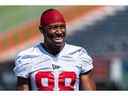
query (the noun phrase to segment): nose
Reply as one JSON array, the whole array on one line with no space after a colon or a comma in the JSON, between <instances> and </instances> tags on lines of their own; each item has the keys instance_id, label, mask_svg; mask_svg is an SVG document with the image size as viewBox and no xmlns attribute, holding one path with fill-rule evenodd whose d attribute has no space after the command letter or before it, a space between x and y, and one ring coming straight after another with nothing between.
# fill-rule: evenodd
<instances>
[{"instance_id":1,"label":"nose","mask_svg":"<svg viewBox=\"0 0 128 96\"><path fill-rule=\"evenodd\" d=\"M63 31L59 26L56 30L56 34L61 34Z\"/></svg>"}]
</instances>

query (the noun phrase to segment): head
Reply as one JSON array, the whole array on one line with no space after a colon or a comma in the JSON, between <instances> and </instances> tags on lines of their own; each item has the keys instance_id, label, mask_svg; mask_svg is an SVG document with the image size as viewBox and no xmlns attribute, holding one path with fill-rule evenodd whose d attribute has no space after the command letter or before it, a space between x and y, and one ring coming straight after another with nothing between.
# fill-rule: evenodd
<instances>
[{"instance_id":1,"label":"head","mask_svg":"<svg viewBox=\"0 0 128 96\"><path fill-rule=\"evenodd\" d=\"M43 33L44 37L44 43L47 47L58 48L59 48L64 46L66 31L66 24L64 18L60 12L58 10L54 9L50 9L46 10L45 12L43 12L41 16L39 30L40 28L41 33Z\"/></svg>"}]
</instances>

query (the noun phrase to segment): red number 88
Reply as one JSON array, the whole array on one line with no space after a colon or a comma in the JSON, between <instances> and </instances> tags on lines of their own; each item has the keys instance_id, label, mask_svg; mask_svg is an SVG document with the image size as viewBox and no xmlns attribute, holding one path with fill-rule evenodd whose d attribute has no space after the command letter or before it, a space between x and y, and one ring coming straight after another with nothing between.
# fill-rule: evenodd
<instances>
[{"instance_id":1,"label":"red number 88","mask_svg":"<svg viewBox=\"0 0 128 96\"><path fill-rule=\"evenodd\" d=\"M49 71L44 71L46 72L42 71L39 71L39 72L35 74L35 80L38 90L50 91L54 90L55 83L54 85L54 83L55 77L53 73ZM63 71L63 72L59 74L58 83L58 87L60 91L65 90L74 90L74 86L76 81L76 76L75 72ZM42 79L46 79L48 81L47 86L42 83ZM70 80L70 83L66 84L65 82L67 78L68 79Z\"/></svg>"}]
</instances>

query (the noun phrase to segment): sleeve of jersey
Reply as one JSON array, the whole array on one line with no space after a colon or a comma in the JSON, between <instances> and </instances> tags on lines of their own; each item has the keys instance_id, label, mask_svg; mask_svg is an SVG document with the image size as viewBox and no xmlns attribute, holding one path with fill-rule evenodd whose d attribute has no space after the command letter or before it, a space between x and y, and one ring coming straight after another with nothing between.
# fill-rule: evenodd
<instances>
[{"instance_id":1,"label":"sleeve of jersey","mask_svg":"<svg viewBox=\"0 0 128 96\"><path fill-rule=\"evenodd\" d=\"M82 74L89 72L92 68L93 70L93 63L92 65L93 61L92 59L88 54L87 52L83 47L80 52L80 56L79 54L80 58L81 64L81 74Z\"/></svg>"},{"instance_id":2,"label":"sleeve of jersey","mask_svg":"<svg viewBox=\"0 0 128 96\"><path fill-rule=\"evenodd\" d=\"M27 78L28 78L28 65L29 65L27 57L26 59L25 56L19 55L18 55L15 60L15 66L14 71L15 75L20 77Z\"/></svg>"}]
</instances>

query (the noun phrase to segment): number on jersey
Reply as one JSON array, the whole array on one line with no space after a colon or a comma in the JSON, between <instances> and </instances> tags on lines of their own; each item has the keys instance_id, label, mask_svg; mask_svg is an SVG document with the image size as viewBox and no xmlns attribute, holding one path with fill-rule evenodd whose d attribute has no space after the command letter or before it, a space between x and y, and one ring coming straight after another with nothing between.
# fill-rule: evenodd
<instances>
[{"instance_id":1,"label":"number on jersey","mask_svg":"<svg viewBox=\"0 0 128 96\"><path fill-rule=\"evenodd\" d=\"M37 87L39 90L50 91L54 90L55 84L54 85L55 79L55 77L53 73L49 71L44 71L46 72L42 71L38 71L40 72L36 73L35 78L35 80ZM59 74L58 83L58 87L60 91L67 90L74 90L74 86L76 81L76 76L75 72L63 71L63 72Z\"/></svg>"}]
</instances>

